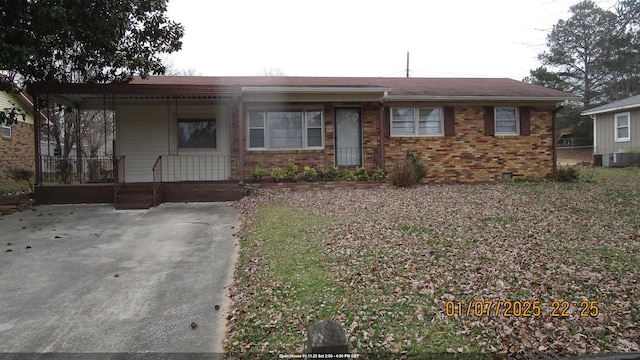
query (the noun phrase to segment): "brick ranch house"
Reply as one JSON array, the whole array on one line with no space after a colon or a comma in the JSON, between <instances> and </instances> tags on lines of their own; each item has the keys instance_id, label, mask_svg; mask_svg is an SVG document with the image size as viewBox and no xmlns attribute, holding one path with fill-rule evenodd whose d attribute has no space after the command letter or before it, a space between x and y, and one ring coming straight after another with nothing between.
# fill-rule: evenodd
<instances>
[{"instance_id":1,"label":"brick ranch house","mask_svg":"<svg viewBox=\"0 0 640 360\"><path fill-rule=\"evenodd\" d=\"M25 118L19 117L18 122L10 125L4 124L0 125L2 132L0 138L0 182L12 181L9 175L9 169L14 168L35 171L35 158L34 133L33 126L34 122L33 111L33 104L27 95L21 92L8 92L0 91L0 111L4 109L11 109L15 106L25 114Z\"/></svg>"},{"instance_id":2,"label":"brick ranch house","mask_svg":"<svg viewBox=\"0 0 640 360\"><path fill-rule=\"evenodd\" d=\"M116 112L115 157L125 158L121 173L126 174L126 182L150 183L162 176L162 183L193 181L201 182L230 180L243 183L256 165L268 169L293 163L301 168L308 165L320 170L330 164L349 167L364 166L370 171L378 167L390 172L395 164L404 158L407 150L416 150L428 166L428 182L474 182L499 180L507 173L515 177L540 178L553 172L555 165L554 122L559 103L577 98L571 94L514 80L501 78L329 78L307 77L189 77L157 76L145 80L136 79L127 84L33 84L27 89L35 97L82 108L101 108L105 105Z\"/></svg>"}]
</instances>

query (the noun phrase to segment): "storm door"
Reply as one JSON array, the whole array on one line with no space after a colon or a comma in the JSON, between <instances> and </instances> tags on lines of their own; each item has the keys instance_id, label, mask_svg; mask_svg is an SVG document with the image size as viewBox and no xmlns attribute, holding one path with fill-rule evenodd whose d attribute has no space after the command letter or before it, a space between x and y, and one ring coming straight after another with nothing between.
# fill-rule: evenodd
<instances>
[{"instance_id":1,"label":"storm door","mask_svg":"<svg viewBox=\"0 0 640 360\"><path fill-rule=\"evenodd\" d=\"M335 133L336 138L335 145L336 166L362 166L362 135L361 112L359 108L337 108L335 111L335 122L336 120Z\"/></svg>"}]
</instances>

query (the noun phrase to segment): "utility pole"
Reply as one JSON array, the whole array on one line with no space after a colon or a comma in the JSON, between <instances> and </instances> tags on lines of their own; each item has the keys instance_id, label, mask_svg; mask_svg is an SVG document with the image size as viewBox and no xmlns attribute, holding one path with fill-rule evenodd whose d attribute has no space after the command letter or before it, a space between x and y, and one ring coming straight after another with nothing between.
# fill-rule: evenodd
<instances>
[{"instance_id":1,"label":"utility pole","mask_svg":"<svg viewBox=\"0 0 640 360\"><path fill-rule=\"evenodd\" d=\"M406 73L406 77L409 78L409 52L407 52L407 60Z\"/></svg>"}]
</instances>

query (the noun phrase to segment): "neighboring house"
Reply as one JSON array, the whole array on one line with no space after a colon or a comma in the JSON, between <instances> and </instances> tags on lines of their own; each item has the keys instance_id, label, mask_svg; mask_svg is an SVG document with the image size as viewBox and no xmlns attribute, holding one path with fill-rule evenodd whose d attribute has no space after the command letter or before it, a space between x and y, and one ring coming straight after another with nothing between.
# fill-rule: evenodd
<instances>
[{"instance_id":1,"label":"neighboring house","mask_svg":"<svg viewBox=\"0 0 640 360\"><path fill-rule=\"evenodd\" d=\"M554 123L558 103L578 98L570 94L510 79L472 78L332 78L296 77L160 77L137 79L127 84L32 84L29 93L40 98L50 97L65 104L99 109L105 106L116 111L115 155L126 159L123 166L127 182L150 182L161 173L163 182L234 180L241 182L249 178L252 169L259 166L268 170L294 163L299 167L312 166L319 170L330 164L347 167L365 166L370 172L378 166L388 172L412 150L420 154L428 169L428 182L465 182L494 181L506 177L541 178L553 172L555 164Z\"/></svg>"},{"instance_id":2,"label":"neighboring house","mask_svg":"<svg viewBox=\"0 0 640 360\"><path fill-rule=\"evenodd\" d=\"M594 164L607 167L612 166L628 166L640 162L640 95L636 95L631 97L593 108L582 112L582 115L588 115L592 117L594 124Z\"/></svg>"},{"instance_id":3,"label":"neighboring house","mask_svg":"<svg viewBox=\"0 0 640 360\"><path fill-rule=\"evenodd\" d=\"M33 108L33 103L26 95L21 92L12 93L6 92L0 92L0 111L4 109L16 107L22 110L26 116L24 122L21 116L19 116L18 122L11 125L1 124L2 133L0 139L0 182L10 180L8 172L12 168L27 169L33 171L35 170L35 156Z\"/></svg>"}]
</instances>

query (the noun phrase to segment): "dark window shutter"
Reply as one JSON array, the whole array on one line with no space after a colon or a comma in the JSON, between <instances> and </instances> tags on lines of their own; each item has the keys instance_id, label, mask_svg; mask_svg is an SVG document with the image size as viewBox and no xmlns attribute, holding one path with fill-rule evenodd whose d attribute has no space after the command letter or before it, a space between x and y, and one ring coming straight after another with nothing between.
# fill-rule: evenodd
<instances>
[{"instance_id":1,"label":"dark window shutter","mask_svg":"<svg viewBox=\"0 0 640 360\"><path fill-rule=\"evenodd\" d=\"M444 135L447 136L454 136L455 134L455 114L454 107L444 107Z\"/></svg>"},{"instance_id":2,"label":"dark window shutter","mask_svg":"<svg viewBox=\"0 0 640 360\"><path fill-rule=\"evenodd\" d=\"M530 108L528 107L521 107L519 108L520 116L520 135L522 135L527 136L531 134L530 123Z\"/></svg>"},{"instance_id":3,"label":"dark window shutter","mask_svg":"<svg viewBox=\"0 0 640 360\"><path fill-rule=\"evenodd\" d=\"M494 111L494 107L484 107L485 115L484 114L485 120L485 135L492 136L495 134L495 130Z\"/></svg>"},{"instance_id":4,"label":"dark window shutter","mask_svg":"<svg viewBox=\"0 0 640 360\"><path fill-rule=\"evenodd\" d=\"M390 116L390 109L389 107L385 107L384 112L384 136L385 138L390 137L390 129L391 125Z\"/></svg>"}]
</instances>

